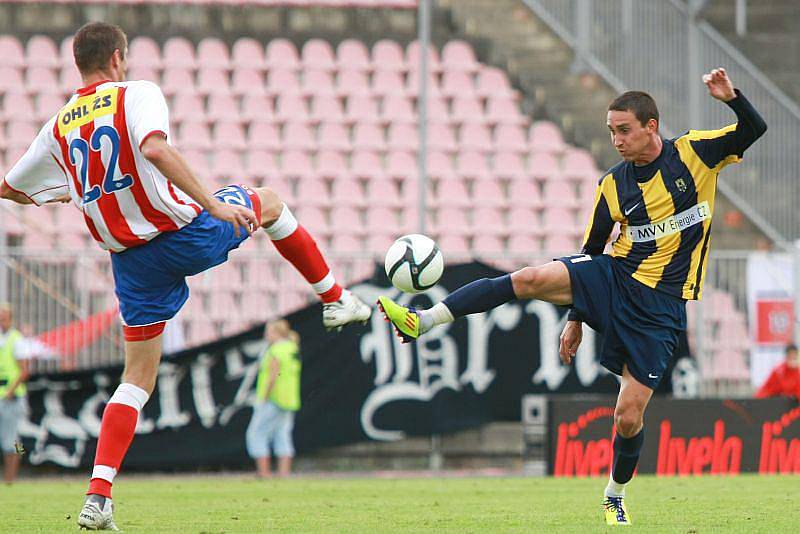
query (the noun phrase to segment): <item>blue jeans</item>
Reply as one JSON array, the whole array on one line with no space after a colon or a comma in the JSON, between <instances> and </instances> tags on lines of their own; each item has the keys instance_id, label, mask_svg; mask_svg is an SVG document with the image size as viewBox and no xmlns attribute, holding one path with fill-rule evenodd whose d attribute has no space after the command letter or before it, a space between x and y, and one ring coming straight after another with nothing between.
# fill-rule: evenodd
<instances>
[{"instance_id":1,"label":"blue jeans","mask_svg":"<svg viewBox=\"0 0 800 534\"><path fill-rule=\"evenodd\" d=\"M248 453L251 458L260 458L270 456L271 449L276 457L294 457L294 451L292 432L294 424L295 412L285 410L270 402L259 402L254 407L253 414L246 432L246 444Z\"/></svg>"}]
</instances>

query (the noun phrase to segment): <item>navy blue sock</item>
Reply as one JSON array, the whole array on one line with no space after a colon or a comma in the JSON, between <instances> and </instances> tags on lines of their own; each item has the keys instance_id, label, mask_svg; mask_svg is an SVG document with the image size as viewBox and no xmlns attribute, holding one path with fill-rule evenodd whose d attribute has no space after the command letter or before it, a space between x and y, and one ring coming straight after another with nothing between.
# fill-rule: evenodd
<instances>
[{"instance_id":1,"label":"navy blue sock","mask_svg":"<svg viewBox=\"0 0 800 534\"><path fill-rule=\"evenodd\" d=\"M446 297L443 301L452 314L454 318L490 310L516 298L514 293L510 274L491 279L485 278L474 281L458 289Z\"/></svg>"},{"instance_id":2,"label":"navy blue sock","mask_svg":"<svg viewBox=\"0 0 800 534\"><path fill-rule=\"evenodd\" d=\"M642 428L638 434L630 438L626 438L617 433L615 436L613 445L614 451L612 474L613 480L619 484L624 484L630 481L632 477L638 461L643 442L644 433Z\"/></svg>"}]
</instances>

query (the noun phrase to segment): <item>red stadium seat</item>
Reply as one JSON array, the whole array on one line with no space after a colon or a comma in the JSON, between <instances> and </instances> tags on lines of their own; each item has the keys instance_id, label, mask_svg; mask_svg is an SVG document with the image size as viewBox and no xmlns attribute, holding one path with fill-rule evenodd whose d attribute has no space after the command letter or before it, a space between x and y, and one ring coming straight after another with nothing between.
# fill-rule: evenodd
<instances>
[{"instance_id":1,"label":"red stadium seat","mask_svg":"<svg viewBox=\"0 0 800 534\"><path fill-rule=\"evenodd\" d=\"M321 180L316 177L316 173L313 168L309 157L305 152L296 150L288 150L283 155L281 163L281 171L283 176L291 178L296 178L302 181L312 178L315 180ZM302 195L298 189L298 197L303 202L307 202L310 200ZM327 194L325 199L318 199L323 200L327 203Z\"/></svg>"},{"instance_id":2,"label":"red stadium seat","mask_svg":"<svg viewBox=\"0 0 800 534\"><path fill-rule=\"evenodd\" d=\"M493 180L480 180L473 184L472 196L475 206L487 205L486 206L506 207L507 204L501 184L497 181Z\"/></svg>"},{"instance_id":3,"label":"red stadium seat","mask_svg":"<svg viewBox=\"0 0 800 534\"><path fill-rule=\"evenodd\" d=\"M250 149L245 153L247 162L245 167L245 171L248 176L256 177L263 181L269 187L273 187L279 176L280 172L272 152L267 151Z\"/></svg>"},{"instance_id":4,"label":"red stadium seat","mask_svg":"<svg viewBox=\"0 0 800 534\"><path fill-rule=\"evenodd\" d=\"M333 235L331 247L334 251L341 253L355 253L363 251L365 248L365 244L364 240L358 237L345 234L337 233Z\"/></svg>"},{"instance_id":5,"label":"red stadium seat","mask_svg":"<svg viewBox=\"0 0 800 534\"><path fill-rule=\"evenodd\" d=\"M458 148L453 131L450 127L445 124L434 124L429 125L427 135L428 145L431 150L438 150L449 153L455 152Z\"/></svg>"},{"instance_id":6,"label":"red stadium seat","mask_svg":"<svg viewBox=\"0 0 800 534\"><path fill-rule=\"evenodd\" d=\"M254 69L262 71L266 65L264 52L264 48L259 42L254 39L245 37L237 39L234 43L232 49L232 57L231 62L235 69Z\"/></svg>"},{"instance_id":7,"label":"red stadium seat","mask_svg":"<svg viewBox=\"0 0 800 534\"><path fill-rule=\"evenodd\" d=\"M226 149L216 151L213 155L210 176L221 187L235 183L241 183L246 173L242 163L242 159L237 151Z\"/></svg>"},{"instance_id":8,"label":"red stadium seat","mask_svg":"<svg viewBox=\"0 0 800 534\"><path fill-rule=\"evenodd\" d=\"M130 69L137 67L146 67L156 69L162 68L162 55L161 50L157 43L152 38L144 36L138 36L130 40L128 54L128 65ZM69 56L65 55L65 49L62 44L62 60L67 59L72 60L71 41L69 47Z\"/></svg>"},{"instance_id":9,"label":"red stadium seat","mask_svg":"<svg viewBox=\"0 0 800 534\"><path fill-rule=\"evenodd\" d=\"M411 70L407 77L406 90L409 94L418 95L420 87L420 80L419 71L415 70ZM437 96L441 94L438 81L435 74L429 71L427 87L427 94L430 96Z\"/></svg>"},{"instance_id":10,"label":"red stadium seat","mask_svg":"<svg viewBox=\"0 0 800 534\"><path fill-rule=\"evenodd\" d=\"M453 168L451 157L447 154L443 152L438 152L432 144L428 153L426 163L426 169L429 177L436 180L452 180L456 178Z\"/></svg>"},{"instance_id":11,"label":"red stadium seat","mask_svg":"<svg viewBox=\"0 0 800 534\"><path fill-rule=\"evenodd\" d=\"M194 94L179 94L174 97L171 107L171 119L178 123L185 121L206 121L205 112L202 98L198 95Z\"/></svg>"},{"instance_id":12,"label":"red stadium seat","mask_svg":"<svg viewBox=\"0 0 800 534\"><path fill-rule=\"evenodd\" d=\"M381 208L396 208L403 205L403 199L399 196L397 188L393 182L386 180L373 180L368 183L366 198L367 204L370 209Z\"/></svg>"},{"instance_id":13,"label":"red stadium seat","mask_svg":"<svg viewBox=\"0 0 800 534\"><path fill-rule=\"evenodd\" d=\"M539 238L529 235L522 235L512 232L509 238L508 247L509 252L516 254L530 254L538 252L541 250L541 241Z\"/></svg>"},{"instance_id":14,"label":"red stadium seat","mask_svg":"<svg viewBox=\"0 0 800 534\"><path fill-rule=\"evenodd\" d=\"M442 77L441 90L442 94L449 97L456 97L461 96L470 97L474 95L474 82L473 75L467 72L458 70L445 70Z\"/></svg>"},{"instance_id":15,"label":"red stadium seat","mask_svg":"<svg viewBox=\"0 0 800 534\"><path fill-rule=\"evenodd\" d=\"M389 153L387 161L386 172L387 176L402 181L417 178L417 165L414 156L408 151L394 151Z\"/></svg>"},{"instance_id":16,"label":"red stadium seat","mask_svg":"<svg viewBox=\"0 0 800 534\"><path fill-rule=\"evenodd\" d=\"M593 158L588 151L581 149L571 149L564 154L562 161L562 173L566 178L574 180L578 182L598 180L600 172L596 166Z\"/></svg>"},{"instance_id":17,"label":"red stadium seat","mask_svg":"<svg viewBox=\"0 0 800 534\"><path fill-rule=\"evenodd\" d=\"M32 141L38 133L38 127L26 120L12 120L6 123L6 133L7 145L8 149L21 148L27 149ZM11 161L7 159L7 163Z\"/></svg>"},{"instance_id":18,"label":"red stadium seat","mask_svg":"<svg viewBox=\"0 0 800 534\"><path fill-rule=\"evenodd\" d=\"M297 181L297 200L299 205L304 207L309 206L329 206L331 202L330 199L330 194L324 180L310 174L306 174ZM292 176L293 174L291 170L284 169L285 176Z\"/></svg>"},{"instance_id":19,"label":"red stadium seat","mask_svg":"<svg viewBox=\"0 0 800 534\"><path fill-rule=\"evenodd\" d=\"M500 124L522 125L528 123L528 117L522 114L517 103L513 98L505 97L498 98L489 98L487 102L486 115L486 120L491 123ZM526 137L524 133L522 138Z\"/></svg>"},{"instance_id":20,"label":"red stadium seat","mask_svg":"<svg viewBox=\"0 0 800 534\"><path fill-rule=\"evenodd\" d=\"M501 256L504 252L504 247L502 239L494 235L488 235L479 234L473 238L472 251L482 254L488 253L493 256Z\"/></svg>"},{"instance_id":21,"label":"red stadium seat","mask_svg":"<svg viewBox=\"0 0 800 534\"><path fill-rule=\"evenodd\" d=\"M23 82L22 71L16 67L0 66L0 93L25 93L25 87Z\"/></svg>"},{"instance_id":22,"label":"red stadium seat","mask_svg":"<svg viewBox=\"0 0 800 534\"><path fill-rule=\"evenodd\" d=\"M7 94L3 100L2 113L0 117L9 120L13 120L17 117L35 117L34 106L31 98L24 94Z\"/></svg>"},{"instance_id":23,"label":"red stadium seat","mask_svg":"<svg viewBox=\"0 0 800 534\"><path fill-rule=\"evenodd\" d=\"M433 202L437 206L455 207L464 208L470 206L471 202L465 183L459 180L451 179L453 180L443 180L439 182Z\"/></svg>"},{"instance_id":24,"label":"red stadium seat","mask_svg":"<svg viewBox=\"0 0 800 534\"><path fill-rule=\"evenodd\" d=\"M497 178L512 180L524 179L527 174L523 163L519 153L503 151L499 151L494 155L493 169L493 173Z\"/></svg>"},{"instance_id":25,"label":"red stadium seat","mask_svg":"<svg viewBox=\"0 0 800 534\"><path fill-rule=\"evenodd\" d=\"M467 210L454 204L448 205L440 205L436 212L436 221L437 219L436 230L440 233L453 236L454 235L462 236L470 234L470 227L466 212Z\"/></svg>"},{"instance_id":26,"label":"red stadium seat","mask_svg":"<svg viewBox=\"0 0 800 534\"><path fill-rule=\"evenodd\" d=\"M36 100L34 117L39 121L43 123L50 119L66 102L66 100L63 96L56 94L40 94Z\"/></svg>"},{"instance_id":27,"label":"red stadium seat","mask_svg":"<svg viewBox=\"0 0 800 534\"><path fill-rule=\"evenodd\" d=\"M208 126L204 122L194 121L184 121L178 131L177 144L181 149L189 149L206 150L212 148L212 144L211 137Z\"/></svg>"},{"instance_id":28,"label":"red stadium seat","mask_svg":"<svg viewBox=\"0 0 800 534\"><path fill-rule=\"evenodd\" d=\"M364 193L358 181L353 178L340 178L332 182L333 187L332 192L332 201L335 206L342 206L361 207L365 205L364 200ZM332 218L337 226L345 223Z\"/></svg>"},{"instance_id":29,"label":"red stadium seat","mask_svg":"<svg viewBox=\"0 0 800 534\"><path fill-rule=\"evenodd\" d=\"M126 77L130 80L146 80L160 85L161 77L154 67L138 65L129 69ZM82 85L82 81L79 73L75 66L61 68L60 85L63 90L72 91Z\"/></svg>"},{"instance_id":30,"label":"red stadium seat","mask_svg":"<svg viewBox=\"0 0 800 534\"><path fill-rule=\"evenodd\" d=\"M555 180L561 178L561 172L557 161L551 154L545 153L535 153L529 158L528 173L533 178L544 181L551 180Z\"/></svg>"},{"instance_id":31,"label":"red stadium seat","mask_svg":"<svg viewBox=\"0 0 800 534\"><path fill-rule=\"evenodd\" d=\"M194 78L194 76L191 71L185 68L172 67L165 70L162 78L161 87L162 91L168 96L173 94L186 93L192 94L196 92Z\"/></svg>"},{"instance_id":32,"label":"red stadium seat","mask_svg":"<svg viewBox=\"0 0 800 534\"><path fill-rule=\"evenodd\" d=\"M531 208L537 208L542 206L541 193L538 184L532 180L525 179L510 181L509 188L509 201L512 206Z\"/></svg>"},{"instance_id":33,"label":"red stadium seat","mask_svg":"<svg viewBox=\"0 0 800 534\"><path fill-rule=\"evenodd\" d=\"M361 41L354 39L346 39L339 44L337 48L337 61L339 70L354 70L363 71L372 69L369 57L369 53L365 45Z\"/></svg>"},{"instance_id":34,"label":"red stadium seat","mask_svg":"<svg viewBox=\"0 0 800 534\"><path fill-rule=\"evenodd\" d=\"M494 134L494 142L495 150L500 151L500 150L510 152L524 153L528 151L528 147L525 130L522 127L511 124L499 124L495 127Z\"/></svg>"},{"instance_id":35,"label":"red stadium seat","mask_svg":"<svg viewBox=\"0 0 800 534\"><path fill-rule=\"evenodd\" d=\"M25 85L26 89L29 94L60 94L61 90L56 71L47 67L31 67L26 70L25 79Z\"/></svg>"},{"instance_id":36,"label":"red stadium seat","mask_svg":"<svg viewBox=\"0 0 800 534\"><path fill-rule=\"evenodd\" d=\"M427 101L427 113L428 121L432 123L438 123L449 124L451 120L449 111L444 99L436 95L430 95ZM417 103L417 113L419 116L419 100Z\"/></svg>"}]
</instances>

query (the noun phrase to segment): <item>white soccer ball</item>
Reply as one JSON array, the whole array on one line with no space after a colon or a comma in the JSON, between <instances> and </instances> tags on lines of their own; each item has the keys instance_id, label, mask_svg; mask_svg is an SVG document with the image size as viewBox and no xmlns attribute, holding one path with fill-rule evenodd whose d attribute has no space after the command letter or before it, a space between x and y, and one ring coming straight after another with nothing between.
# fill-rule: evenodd
<instances>
[{"instance_id":1,"label":"white soccer ball","mask_svg":"<svg viewBox=\"0 0 800 534\"><path fill-rule=\"evenodd\" d=\"M439 280L443 272L443 255L434 241L425 235L417 234L412 234L399 237L389 249L385 258L385 268L387 275L394 286L404 292L414 294L423 292L434 286Z\"/></svg>"}]
</instances>

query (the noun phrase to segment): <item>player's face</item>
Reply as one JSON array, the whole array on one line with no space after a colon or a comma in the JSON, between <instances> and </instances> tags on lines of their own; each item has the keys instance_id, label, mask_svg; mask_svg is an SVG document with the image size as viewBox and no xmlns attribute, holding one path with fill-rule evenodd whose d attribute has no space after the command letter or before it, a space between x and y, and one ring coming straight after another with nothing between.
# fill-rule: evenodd
<instances>
[{"instance_id":1,"label":"player's face","mask_svg":"<svg viewBox=\"0 0 800 534\"><path fill-rule=\"evenodd\" d=\"M11 328L12 316L11 312L7 310L0 310L0 330L5 331L9 330Z\"/></svg>"},{"instance_id":2,"label":"player's face","mask_svg":"<svg viewBox=\"0 0 800 534\"><path fill-rule=\"evenodd\" d=\"M798 352L796 351L789 351L786 356L786 360L787 366L791 367L793 368L798 366Z\"/></svg>"},{"instance_id":3,"label":"player's face","mask_svg":"<svg viewBox=\"0 0 800 534\"><path fill-rule=\"evenodd\" d=\"M608 112L607 119L607 125L610 131L612 144L625 161L636 161L645 153L650 144L655 122L653 119L643 126L631 111L617 111L613 110Z\"/></svg>"}]
</instances>

